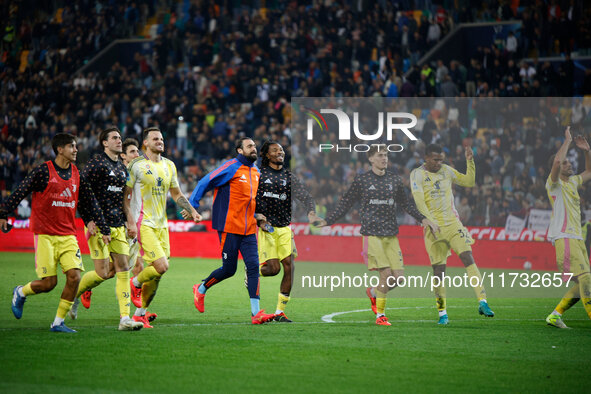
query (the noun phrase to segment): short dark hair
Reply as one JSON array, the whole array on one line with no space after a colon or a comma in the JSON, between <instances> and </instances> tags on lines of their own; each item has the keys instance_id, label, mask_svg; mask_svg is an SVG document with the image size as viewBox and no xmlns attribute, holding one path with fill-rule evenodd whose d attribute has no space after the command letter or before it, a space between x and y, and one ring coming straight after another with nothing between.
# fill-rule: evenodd
<instances>
[{"instance_id":1,"label":"short dark hair","mask_svg":"<svg viewBox=\"0 0 591 394\"><path fill-rule=\"evenodd\" d=\"M269 150L270 146L276 144L280 146L282 145L278 142L271 140L266 140L263 144L261 148L260 156L261 158L261 162L262 166L268 166L269 161L267 157L266 156Z\"/></svg>"},{"instance_id":2,"label":"short dark hair","mask_svg":"<svg viewBox=\"0 0 591 394\"><path fill-rule=\"evenodd\" d=\"M66 133L57 133L52 139L52 147L54 152L57 157L58 153L58 147L63 147L72 143L72 142L76 142L76 138L74 135Z\"/></svg>"},{"instance_id":3,"label":"short dark hair","mask_svg":"<svg viewBox=\"0 0 591 394\"><path fill-rule=\"evenodd\" d=\"M161 132L161 130L157 127L149 127L143 130L143 140L147 140L149 133L153 131Z\"/></svg>"},{"instance_id":4,"label":"short dark hair","mask_svg":"<svg viewBox=\"0 0 591 394\"><path fill-rule=\"evenodd\" d=\"M385 144L372 144L369 149L367 153L368 158L370 158L376 154L377 153L382 151L386 151L387 153L387 148Z\"/></svg>"},{"instance_id":5,"label":"short dark hair","mask_svg":"<svg viewBox=\"0 0 591 394\"><path fill-rule=\"evenodd\" d=\"M427 146L425 150L425 155L428 156L432 153L436 153L440 154L443 153L443 150L441 146L437 144L431 144Z\"/></svg>"},{"instance_id":6,"label":"short dark hair","mask_svg":"<svg viewBox=\"0 0 591 394\"><path fill-rule=\"evenodd\" d=\"M238 154L238 149L243 149L243 141L248 140L253 140L252 138L248 137L241 137L236 141L235 150Z\"/></svg>"},{"instance_id":7,"label":"short dark hair","mask_svg":"<svg viewBox=\"0 0 591 394\"><path fill-rule=\"evenodd\" d=\"M109 126L103 130L99 135L99 142L104 151L104 145L101 143L108 140L108 135L112 132L118 132L121 136L121 133L119 129L115 126Z\"/></svg>"},{"instance_id":8,"label":"short dark hair","mask_svg":"<svg viewBox=\"0 0 591 394\"><path fill-rule=\"evenodd\" d=\"M127 148L130 146L134 146L139 149L139 143L136 139L132 138L126 138L123 143L122 146L122 153L125 154L127 153Z\"/></svg>"}]
</instances>

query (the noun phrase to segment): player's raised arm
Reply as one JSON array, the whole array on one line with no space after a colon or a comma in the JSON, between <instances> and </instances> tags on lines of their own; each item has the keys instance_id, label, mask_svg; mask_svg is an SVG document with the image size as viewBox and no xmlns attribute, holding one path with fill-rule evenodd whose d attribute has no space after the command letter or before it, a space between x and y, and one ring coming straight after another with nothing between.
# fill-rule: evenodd
<instances>
[{"instance_id":1,"label":"player's raised arm","mask_svg":"<svg viewBox=\"0 0 591 394\"><path fill-rule=\"evenodd\" d=\"M570 126L568 126L565 131L565 139L562 145L554 158L550 175L550 179L552 183L558 182L560 170L560 164L566 159L566 155L568 151L569 146L572 141L572 137L570 131Z\"/></svg>"},{"instance_id":2,"label":"player's raised arm","mask_svg":"<svg viewBox=\"0 0 591 394\"><path fill-rule=\"evenodd\" d=\"M582 136L578 136L574 139L577 147L584 151L585 159L585 170L580 175L583 183L591 179L591 149L586 139Z\"/></svg>"},{"instance_id":3,"label":"player's raised arm","mask_svg":"<svg viewBox=\"0 0 591 394\"><path fill-rule=\"evenodd\" d=\"M474 187L475 183L475 165L474 161L473 154L471 147L467 145L465 148L465 154L467 165L467 170L465 175L452 168L448 167L452 171L453 175L452 179L454 183L464 187Z\"/></svg>"}]
</instances>

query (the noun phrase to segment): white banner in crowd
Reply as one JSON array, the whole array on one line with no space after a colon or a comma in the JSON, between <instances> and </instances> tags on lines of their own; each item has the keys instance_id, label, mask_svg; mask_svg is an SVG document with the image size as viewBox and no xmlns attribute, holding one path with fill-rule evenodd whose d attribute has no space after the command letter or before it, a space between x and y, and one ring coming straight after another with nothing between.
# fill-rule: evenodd
<instances>
[{"instance_id":1,"label":"white banner in crowd","mask_svg":"<svg viewBox=\"0 0 591 394\"><path fill-rule=\"evenodd\" d=\"M528 229L536 231L546 232L549 226L552 212L553 211L549 210L531 209L529 214Z\"/></svg>"},{"instance_id":2,"label":"white banner in crowd","mask_svg":"<svg viewBox=\"0 0 591 394\"><path fill-rule=\"evenodd\" d=\"M524 228L526 220L513 215L508 215L506 222L505 228L505 232L509 235L513 235L520 234Z\"/></svg>"}]
</instances>

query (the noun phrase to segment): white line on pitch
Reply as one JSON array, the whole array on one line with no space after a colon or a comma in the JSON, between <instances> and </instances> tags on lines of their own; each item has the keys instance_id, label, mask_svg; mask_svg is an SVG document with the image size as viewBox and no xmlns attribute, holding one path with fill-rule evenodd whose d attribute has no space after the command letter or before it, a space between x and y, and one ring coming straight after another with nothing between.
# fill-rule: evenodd
<instances>
[{"instance_id":1,"label":"white line on pitch","mask_svg":"<svg viewBox=\"0 0 591 394\"><path fill-rule=\"evenodd\" d=\"M334 317L346 314L352 313L367 312L372 310L370 309L360 309L356 310L337 312L333 313L322 316L321 320L326 323L338 323L333 320ZM398 310L421 309L434 309L434 306L418 306L414 307L397 307L385 308L388 310ZM535 321L539 319L494 319L497 321ZM448 306L447 309L465 309L474 308L474 306ZM496 309L515 308L529 308L529 306L497 306ZM397 322L431 322L434 320L394 320ZM472 321L467 319L459 319L455 321ZM574 320L573 318L568 320ZM476 320L481 320L479 319L473 319Z\"/></svg>"}]
</instances>

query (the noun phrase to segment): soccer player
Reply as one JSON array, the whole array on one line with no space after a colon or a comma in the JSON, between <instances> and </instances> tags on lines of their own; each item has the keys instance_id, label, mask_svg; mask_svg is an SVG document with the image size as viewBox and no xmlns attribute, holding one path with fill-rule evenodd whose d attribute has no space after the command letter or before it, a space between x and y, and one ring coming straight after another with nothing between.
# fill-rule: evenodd
<instances>
[{"instance_id":1,"label":"soccer player","mask_svg":"<svg viewBox=\"0 0 591 394\"><path fill-rule=\"evenodd\" d=\"M76 298L70 312L70 317L76 320L78 305L82 300L83 307L89 309L91 290L106 280L116 276L116 295L119 306L120 318L119 331L140 330L144 324L135 321L130 318L130 295L128 258L129 252L129 246L126 233L133 238L137 231L131 215L129 211L125 212L123 201L123 191L128 175L126 167L119 159L119 155L122 151L122 140L119 130L115 127L108 127L99 134L99 140L103 148L103 153L95 156L89 160L81 174L82 179L91 186L111 231L111 242L107 245L102 242L102 235L93 222L87 224L86 235L91 256L95 269L84 274L80 283ZM112 257L114 268L114 272L110 268L110 261ZM125 226L126 222L134 225L128 228L127 233Z\"/></svg>"},{"instance_id":2,"label":"soccer player","mask_svg":"<svg viewBox=\"0 0 591 394\"><path fill-rule=\"evenodd\" d=\"M465 145L465 156L467 163L467 174L462 174L451 167L442 163L444 157L442 149L438 144L431 144L426 147L425 156L425 163L411 172L411 190L417 207L422 214L439 226L439 232L425 232L424 237L425 246L431 262L434 275L441 279L440 285L434 288L439 316L438 324L447 325L449 321L446 309L446 290L443 284L446 268L446 262L451 249L459 256L470 278L474 277L478 278L478 284L482 283L481 276L473 258L471 246L474 242L468 231L461 222L454 206L454 198L452 192L452 183L466 187L473 187L475 183L475 166L471 147ZM487 302L485 289L482 285L473 287L479 303L478 311L482 315L493 318L494 314Z\"/></svg>"},{"instance_id":3,"label":"soccer player","mask_svg":"<svg viewBox=\"0 0 591 394\"><path fill-rule=\"evenodd\" d=\"M581 232L580 222L581 218L579 193L578 188L591 179L591 154L588 142L581 135L575 138L576 146L585 152L585 171L578 175L573 175L572 165L566 157L572 137L568 126L565 132L565 139L557 154L551 158L552 167L545 186L552 206L552 214L547 238L555 245L558 268L565 274L572 274L573 286L568 290L554 310L546 319L547 324L559 328L568 328L562 320L562 315L581 299L587 314L591 319L591 277L588 256Z\"/></svg>"},{"instance_id":4,"label":"soccer player","mask_svg":"<svg viewBox=\"0 0 591 394\"><path fill-rule=\"evenodd\" d=\"M398 279L404 275L403 259L397 235L399 231L396 216L396 209L399 205L409 214L424 226L429 226L433 232L438 228L432 221L427 220L407 197L401 178L388 170L388 158L386 146L382 144L373 144L367 154L372 169L364 173L357 175L352 184L340 200L334 212L330 213L320 225L331 225L350 210L354 203L358 201L360 205L361 226L366 262L370 271L378 271L379 277L379 285L375 288L368 288L366 292L371 302L372 310L376 315L376 325L391 326L385 314L387 293L396 287Z\"/></svg>"},{"instance_id":5,"label":"soccer player","mask_svg":"<svg viewBox=\"0 0 591 394\"><path fill-rule=\"evenodd\" d=\"M85 223L93 221L99 227L102 234L102 241L107 245L110 240L110 229L103 217L100 207L93 194L92 189L85 180L80 178L78 170L74 164L77 155L76 138L70 134L58 133L52 139L52 147L56 156L54 160L43 163L30 172L0 208L0 229L7 230L7 217L29 193L32 193L32 214L30 219L31 229L34 234L35 246L35 262L36 272L39 279L13 289L12 308L14 316L18 319L22 318L23 308L27 296L49 292L57 285L57 265L59 264L66 277L66 283L62 292L56 316L49 330L56 332L72 333L76 331L64 325L64 318L72 306L80 280L80 271L84 270L79 247L76 238L75 212L77 207Z\"/></svg>"},{"instance_id":6,"label":"soccer player","mask_svg":"<svg viewBox=\"0 0 591 394\"><path fill-rule=\"evenodd\" d=\"M133 276L137 276L141 272L144 267L143 259L140 253L141 244L137 238L127 238L130 247L129 264ZM126 167L136 158L140 156L139 142L133 138L128 138L123 141L122 150L120 157ZM130 203L130 212L137 227L137 225L141 210L141 205L142 201L141 196L140 184L137 182L132 193ZM146 310L145 316L149 322L153 321L159 316Z\"/></svg>"},{"instance_id":7,"label":"soccer player","mask_svg":"<svg viewBox=\"0 0 591 394\"><path fill-rule=\"evenodd\" d=\"M214 271L200 284L194 284L193 289L195 306L199 312L204 313L204 299L207 290L214 285L234 275L237 268L238 251L242 254L247 271L248 281L247 285L251 306L251 320L253 324L262 324L272 319L274 314L266 314L259 308L259 261L257 249L255 209L257 190L259 182L260 172L254 163L257 159L257 148L252 138L242 137L237 141L235 149L238 154L236 158L226 161L219 167L202 178L190 197L190 202L193 207L198 208L199 202L209 190L214 189L214 201L212 211L212 227L218 231L221 246L222 266Z\"/></svg>"},{"instance_id":8,"label":"soccer player","mask_svg":"<svg viewBox=\"0 0 591 394\"><path fill-rule=\"evenodd\" d=\"M143 258L139 255L140 249L140 245L136 237L132 238L127 238L130 250L128 262L131 268L131 272L135 277L143 268ZM131 161L139 156L139 142L133 138L127 138L122 145L122 153L120 153L120 158L127 169L127 167ZM137 184L132 197L130 208L133 219L136 224L141 208L141 194L139 190L139 184ZM81 294L80 298L83 304L86 308L90 308L92 290L87 290ZM108 278L115 276L115 267L112 259L110 257ZM149 322L153 321L158 315L146 311ZM77 311L73 311L75 304L69 314L75 320Z\"/></svg>"},{"instance_id":9,"label":"soccer player","mask_svg":"<svg viewBox=\"0 0 591 394\"><path fill-rule=\"evenodd\" d=\"M261 174L256 199L256 212L266 218L259 223L258 240L258 246L259 260L261 261L260 272L262 276L274 276L278 274L283 266L284 272L280 287L274 320L278 322L292 322L285 315L284 310L290 298L290 294L293 282L294 262L297 252L293 243L293 234L289 225L291 221L291 199L292 191L297 199L306 206L310 223L320 222L322 219L317 216L315 210L315 202L296 177L283 165L285 154L283 148L279 143L272 141L266 141L262 146L260 155L262 159ZM264 230L267 224L271 225L275 231L269 232Z\"/></svg>"},{"instance_id":10,"label":"soccer player","mask_svg":"<svg viewBox=\"0 0 591 394\"><path fill-rule=\"evenodd\" d=\"M133 160L140 156L139 143L135 138L128 138L123 141L120 157L126 169ZM131 271L134 277L143 269L143 260L140 254L140 245L136 238L128 238L129 248L130 246L129 262L129 266L132 267ZM141 191L139 187L139 183L136 183L135 187L131 195L130 206L130 211L133 221L137 224L141 209Z\"/></svg>"},{"instance_id":11,"label":"soccer player","mask_svg":"<svg viewBox=\"0 0 591 394\"><path fill-rule=\"evenodd\" d=\"M143 145L145 149L145 153L132 161L129 165L129 178L126 183L124 203L126 207L126 211L130 213L131 197L136 184L139 184L142 201L141 211L139 217L139 239L143 253L143 259L148 266L130 280L132 300L137 309L132 320L143 322L145 328L152 328L146 316L146 310L154 298L159 282L168 269L170 253L168 226L166 214L166 198L169 191L173 199L179 207L189 212L195 222L201 221L201 216L191 206L179 187L176 167L172 161L161 156L164 151L164 143L161 131L154 127L149 127L143 131ZM137 225L133 221L128 224L128 229Z\"/></svg>"}]
</instances>

